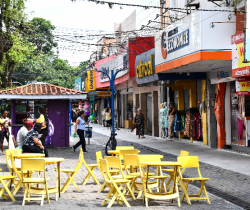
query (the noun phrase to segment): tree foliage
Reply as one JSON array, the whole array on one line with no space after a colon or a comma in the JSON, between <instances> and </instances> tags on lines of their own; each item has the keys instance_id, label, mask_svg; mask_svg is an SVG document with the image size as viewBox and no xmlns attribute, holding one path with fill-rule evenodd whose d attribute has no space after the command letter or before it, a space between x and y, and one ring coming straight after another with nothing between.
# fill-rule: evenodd
<instances>
[{"instance_id":1,"label":"tree foliage","mask_svg":"<svg viewBox=\"0 0 250 210\"><path fill-rule=\"evenodd\" d=\"M2 88L6 88L9 85L10 79L14 79L23 84L28 81L33 81L46 82L68 88L74 88L74 83L75 79L82 75L87 63L88 62L83 62L77 67L70 66L67 60L63 60L54 55L53 48L57 47L57 44L54 40L53 31L55 27L51 22L45 19L37 17L32 19L31 21L28 21L24 12L26 0L0 0L0 76Z\"/></svg>"},{"instance_id":2,"label":"tree foliage","mask_svg":"<svg viewBox=\"0 0 250 210\"><path fill-rule=\"evenodd\" d=\"M54 42L54 37L52 33L52 32L55 28L55 26L51 24L51 22L42 18L40 18L34 17L30 22L30 23L33 27L32 28L29 32L28 36L28 40L36 46L35 54L43 53L46 54L51 54L53 47L57 47L57 42Z\"/></svg>"}]
</instances>

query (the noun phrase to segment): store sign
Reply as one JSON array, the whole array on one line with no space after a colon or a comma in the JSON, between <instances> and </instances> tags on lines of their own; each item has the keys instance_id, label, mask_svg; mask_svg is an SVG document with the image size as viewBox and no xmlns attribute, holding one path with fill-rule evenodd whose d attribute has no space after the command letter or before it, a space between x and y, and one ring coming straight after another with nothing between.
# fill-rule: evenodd
<instances>
[{"instance_id":1,"label":"store sign","mask_svg":"<svg viewBox=\"0 0 250 210\"><path fill-rule=\"evenodd\" d=\"M100 65L99 69L109 75L110 79L111 77L111 70L117 71L118 70L125 68L123 67L129 68L127 58L122 52L120 55L116 56L114 55L109 57L105 63L100 64ZM101 73L100 76L100 81L101 83L106 82L110 81L109 80L108 76L104 75L106 74ZM124 71L119 72L116 77L116 79L125 75L128 73L128 70L124 70Z\"/></svg>"},{"instance_id":2,"label":"store sign","mask_svg":"<svg viewBox=\"0 0 250 210\"><path fill-rule=\"evenodd\" d=\"M135 69L136 81L138 85L140 85L153 82L159 80L159 75L157 74L155 74L155 49L151 49L151 50L137 56L135 62Z\"/></svg>"},{"instance_id":3,"label":"store sign","mask_svg":"<svg viewBox=\"0 0 250 210\"><path fill-rule=\"evenodd\" d=\"M147 76L152 75L154 74L153 63L153 59L154 55L150 55L150 61L143 63L143 61L139 61L140 66L139 64L136 68L136 74L137 78L141 78Z\"/></svg>"},{"instance_id":4,"label":"store sign","mask_svg":"<svg viewBox=\"0 0 250 210\"><path fill-rule=\"evenodd\" d=\"M232 54L232 77L241 77L250 76L250 64L248 63L244 63L244 53L245 55L244 48L244 33L242 33L232 36L232 43L233 47Z\"/></svg>"},{"instance_id":5,"label":"store sign","mask_svg":"<svg viewBox=\"0 0 250 210\"><path fill-rule=\"evenodd\" d=\"M165 60L167 58L167 54L171 53L184 47L188 45L189 45L189 29L186 29L188 30L181 32L183 33L178 34L175 36L168 39L167 34L166 32L162 32L161 45L162 56Z\"/></svg>"},{"instance_id":6,"label":"store sign","mask_svg":"<svg viewBox=\"0 0 250 210\"><path fill-rule=\"evenodd\" d=\"M234 81L235 79L236 78L232 78L232 70L230 69L225 69L227 70L217 71L211 71L210 76L211 80L211 84L216 84L225 82Z\"/></svg>"},{"instance_id":7,"label":"store sign","mask_svg":"<svg viewBox=\"0 0 250 210\"><path fill-rule=\"evenodd\" d=\"M95 72L93 71L88 71L88 78L87 83L88 87L87 88L88 92L96 90L95 89Z\"/></svg>"},{"instance_id":8,"label":"store sign","mask_svg":"<svg viewBox=\"0 0 250 210\"><path fill-rule=\"evenodd\" d=\"M250 77L241 77L243 78L238 78L235 84L236 90L236 94L239 95L250 95Z\"/></svg>"},{"instance_id":9,"label":"store sign","mask_svg":"<svg viewBox=\"0 0 250 210\"><path fill-rule=\"evenodd\" d=\"M247 0L246 5L247 3L247 10L248 12L246 14L246 60L250 61L250 14L249 10L250 6L250 0Z\"/></svg>"},{"instance_id":10,"label":"store sign","mask_svg":"<svg viewBox=\"0 0 250 210\"><path fill-rule=\"evenodd\" d=\"M106 68L103 67L101 68L101 71L106 72L101 74L101 79L105 79L109 77L107 75L109 75L109 67ZM105 74L105 73L107 73ZM108 74L106 75L106 74Z\"/></svg>"},{"instance_id":11,"label":"store sign","mask_svg":"<svg viewBox=\"0 0 250 210\"><path fill-rule=\"evenodd\" d=\"M156 32L155 37L155 73L179 73L180 71L199 72L199 68L197 69L192 66L187 65L197 63L197 67L200 65L196 62L201 62L201 70L203 66L207 66L206 62L211 62L213 59L216 64L220 59L220 55L224 57L225 60L230 60L232 59L230 51L231 51L232 47L230 42L231 36L230 34L235 34L235 27L229 24L224 24L223 27L216 27L216 30L208 26L211 22L223 21L228 18L229 12L221 13L212 10L216 8L210 8L210 15L208 23L207 20L207 12L203 11L194 11L192 15L188 15L178 21L178 33L170 37L168 36L168 32L174 29L172 24L166 27L165 31ZM232 22L235 21L236 17L232 15Z\"/></svg>"}]
</instances>

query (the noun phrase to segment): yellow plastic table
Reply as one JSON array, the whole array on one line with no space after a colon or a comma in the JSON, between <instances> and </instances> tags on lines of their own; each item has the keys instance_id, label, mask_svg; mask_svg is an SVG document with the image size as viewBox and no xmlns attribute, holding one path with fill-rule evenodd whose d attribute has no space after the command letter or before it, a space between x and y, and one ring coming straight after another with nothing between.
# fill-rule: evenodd
<instances>
[{"instance_id":1,"label":"yellow plastic table","mask_svg":"<svg viewBox=\"0 0 250 210\"><path fill-rule=\"evenodd\" d=\"M41 158L45 156L45 154L37 153L23 153L21 154L13 154L13 157L19 159L36 158Z\"/></svg>"},{"instance_id":2,"label":"yellow plastic table","mask_svg":"<svg viewBox=\"0 0 250 210\"><path fill-rule=\"evenodd\" d=\"M45 157L47 158L43 157L46 155L39 153L25 153L21 154L17 154L12 156L15 158L20 159L37 158L43 158L45 160L45 164L57 164L57 185L48 189L50 195L52 193L57 193L57 191L60 198L61 194L60 191L61 193L60 176L60 164L63 160L64 162L64 158Z\"/></svg>"},{"instance_id":3,"label":"yellow plastic table","mask_svg":"<svg viewBox=\"0 0 250 210\"><path fill-rule=\"evenodd\" d=\"M110 156L118 156L120 152L120 150L109 150L108 153L112 155ZM138 150L139 153L142 151Z\"/></svg>"},{"instance_id":4,"label":"yellow plastic table","mask_svg":"<svg viewBox=\"0 0 250 210\"><path fill-rule=\"evenodd\" d=\"M58 192L60 198L61 194L61 189L60 174L60 164L63 160L64 162L64 158L44 157L46 158L42 158L45 160L45 164L57 164L57 185L54 187L48 189L50 195L52 193L56 193Z\"/></svg>"},{"instance_id":5,"label":"yellow plastic table","mask_svg":"<svg viewBox=\"0 0 250 210\"><path fill-rule=\"evenodd\" d=\"M143 176L142 183L143 181L143 190L146 207L148 207L148 199L163 200L171 200L172 203L173 201L173 199L177 198L178 204L179 208L180 207L180 203L178 187L176 181L178 167L181 167L181 163L177 162L165 161L161 161L157 162L140 162L140 167L142 168ZM174 183L173 187L173 191L167 192L169 193L151 192L147 191L148 178L149 168L152 167L158 167L160 166L164 166L173 167L174 171L174 177L173 181ZM147 171L145 171L145 166L147 169Z\"/></svg>"}]
</instances>

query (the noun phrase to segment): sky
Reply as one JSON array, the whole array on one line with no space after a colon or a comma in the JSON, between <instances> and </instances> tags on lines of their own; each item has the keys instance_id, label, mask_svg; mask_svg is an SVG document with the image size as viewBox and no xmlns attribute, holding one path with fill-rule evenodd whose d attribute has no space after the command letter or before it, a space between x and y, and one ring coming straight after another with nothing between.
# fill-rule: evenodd
<instances>
[{"instance_id":1,"label":"sky","mask_svg":"<svg viewBox=\"0 0 250 210\"><path fill-rule=\"evenodd\" d=\"M28 0L26 5L30 20L34 17L39 17L44 18L51 21L52 24L58 27L68 27L63 29L57 30L58 32L62 31L63 34L68 33L71 31L77 31L94 30L96 30L91 33L99 33L97 30L103 30L106 32L114 32L114 23L120 23L130 14L137 8L133 7L127 7L123 6L121 10L120 5L114 5L112 10L107 4L103 5L100 5L93 2L89 2L86 0L76 0L76 2L72 2L71 0L44 0L40 1L36 0ZM80 61L89 60L90 52L85 51L64 50L61 48L59 48L59 57L63 59L67 59L71 65L78 65ZM139 4L142 0L126 0L126 4L127 3ZM59 47L69 45L65 42L61 42L63 43L59 43ZM108 0L114 2L125 2L124 0ZM96 42L96 40L91 40L90 42ZM71 47L72 50L72 44Z\"/></svg>"}]
</instances>

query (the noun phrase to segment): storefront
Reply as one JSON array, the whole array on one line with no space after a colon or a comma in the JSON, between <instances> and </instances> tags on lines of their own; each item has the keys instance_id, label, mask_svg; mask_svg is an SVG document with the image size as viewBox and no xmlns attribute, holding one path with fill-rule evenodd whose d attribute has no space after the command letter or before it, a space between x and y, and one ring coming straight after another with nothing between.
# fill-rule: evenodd
<instances>
[{"instance_id":1,"label":"storefront","mask_svg":"<svg viewBox=\"0 0 250 210\"><path fill-rule=\"evenodd\" d=\"M250 87L250 65L248 62L244 62L244 32L236 35L232 36L233 53L233 59L232 64L233 66L232 75L237 81L232 85L231 90L231 95L232 117L232 144L246 146L250 146Z\"/></svg>"},{"instance_id":2,"label":"storefront","mask_svg":"<svg viewBox=\"0 0 250 210\"><path fill-rule=\"evenodd\" d=\"M195 140L202 141L204 145L211 145L211 141L217 141L217 137L209 134L215 131L211 130L208 121L207 113L212 111L206 108L213 109L210 105L209 97L210 91L210 72L217 71L224 71L225 68L230 69L232 57L231 42L231 35L235 33L235 26L232 24L224 24L214 28L209 27L211 22L223 21L228 17L229 13L195 11L188 15L176 23L175 27L169 26L162 32L158 32L155 37L156 42L155 51L155 69L157 74L166 74L167 78L164 82L166 89L166 102L174 102L178 111L175 116L175 130L180 140L181 138L189 137L192 143Z\"/></svg>"},{"instance_id":3,"label":"storefront","mask_svg":"<svg viewBox=\"0 0 250 210\"><path fill-rule=\"evenodd\" d=\"M46 145L54 147L69 147L69 130L70 126L69 113L69 100L76 100L74 99L86 100L88 95L84 92L69 89L45 83L36 83L19 87L12 89L0 91L0 100L11 100L11 108L12 134L16 137L19 130L23 125L23 119L33 120L39 118L38 110L38 106L43 106L47 108L49 121L50 119L54 126L54 135L49 139L45 143Z\"/></svg>"},{"instance_id":4,"label":"storefront","mask_svg":"<svg viewBox=\"0 0 250 210\"><path fill-rule=\"evenodd\" d=\"M166 74L155 74L155 49L152 49L142 54L137 56L135 62L135 69L134 67L136 82L133 86L133 98L135 106L135 110L141 108L143 114L146 119L145 133L149 135L156 136L161 136L161 130L159 122L160 102L160 80L166 79Z\"/></svg>"},{"instance_id":5,"label":"storefront","mask_svg":"<svg viewBox=\"0 0 250 210\"><path fill-rule=\"evenodd\" d=\"M95 69L101 70L105 72L111 77L111 70L117 71L115 70L125 69L117 74L115 81L115 85L117 93L115 97L115 109L116 117L115 121L119 127L128 128L132 127L133 123L133 117L135 113L135 108L133 96L133 85L135 82L135 74L134 69L136 56L150 49L154 46L154 37L142 37L144 38L137 37L136 41L130 42L120 51L118 55L113 55L109 57L95 62ZM110 84L109 79L105 74L99 73L95 73L96 83L96 88L109 88ZM105 106L104 99L103 101Z\"/></svg>"}]
</instances>

